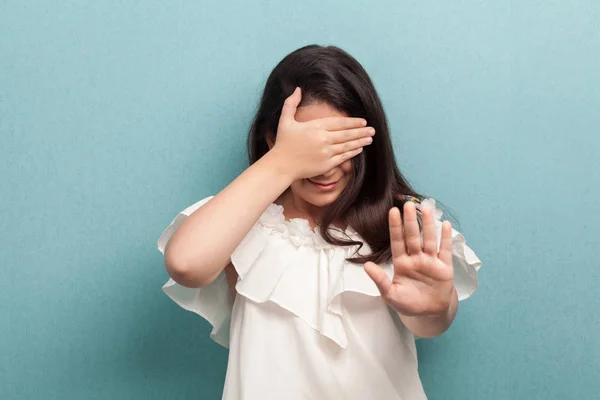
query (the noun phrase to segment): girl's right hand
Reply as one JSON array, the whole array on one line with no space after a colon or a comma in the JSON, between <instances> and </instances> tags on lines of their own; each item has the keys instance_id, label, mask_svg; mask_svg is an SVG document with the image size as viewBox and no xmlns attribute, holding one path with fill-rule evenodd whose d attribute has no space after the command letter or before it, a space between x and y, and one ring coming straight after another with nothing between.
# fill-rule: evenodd
<instances>
[{"instance_id":1,"label":"girl's right hand","mask_svg":"<svg viewBox=\"0 0 600 400\"><path fill-rule=\"evenodd\" d=\"M299 122L295 120L297 107L301 100L301 89L297 87L293 94L285 100L279 122L275 144L271 151L280 156L285 169L293 179L309 178L323 174L362 152L363 147L372 143L372 137L375 133L374 128L366 126L366 120L362 118L342 117L333 117L316 119L305 122Z\"/></svg>"}]
</instances>

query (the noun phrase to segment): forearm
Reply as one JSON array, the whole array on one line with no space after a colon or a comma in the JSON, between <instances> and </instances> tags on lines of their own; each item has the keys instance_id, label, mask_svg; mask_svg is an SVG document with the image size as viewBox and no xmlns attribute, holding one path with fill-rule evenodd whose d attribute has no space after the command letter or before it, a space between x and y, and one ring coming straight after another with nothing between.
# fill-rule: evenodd
<instances>
[{"instance_id":1,"label":"forearm","mask_svg":"<svg viewBox=\"0 0 600 400\"><path fill-rule=\"evenodd\" d=\"M430 316L406 316L399 313L398 314L404 325L415 335L425 338L432 338L440 335L446 331L451 325L456 315L458 308L458 296L455 288L452 292L450 304L447 310L441 314Z\"/></svg>"},{"instance_id":2,"label":"forearm","mask_svg":"<svg viewBox=\"0 0 600 400\"><path fill-rule=\"evenodd\" d=\"M283 168L283 159L270 152L246 170L212 199L185 219L171 237L165 249L165 264L170 275L181 284L191 287L203 286L213 281L228 263L230 256L268 206L282 194L290 185L293 179Z\"/></svg>"}]
</instances>

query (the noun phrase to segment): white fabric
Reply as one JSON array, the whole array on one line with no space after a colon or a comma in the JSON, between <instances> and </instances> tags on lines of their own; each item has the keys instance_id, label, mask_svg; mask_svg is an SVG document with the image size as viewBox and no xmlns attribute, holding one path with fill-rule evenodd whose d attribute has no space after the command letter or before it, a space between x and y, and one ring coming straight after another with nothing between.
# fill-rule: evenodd
<instances>
[{"instance_id":1,"label":"white fabric","mask_svg":"<svg viewBox=\"0 0 600 400\"><path fill-rule=\"evenodd\" d=\"M211 338L230 350L223 400L281 399L354 399L405 400L426 399L418 373L415 337L381 298L377 288L360 265L347 262L357 248L333 246L323 240L318 230L313 231L305 219L285 220L282 206L271 204L230 257L239 277L236 287L237 295L234 302L223 271L215 281L203 288L186 288L169 278L162 290L180 306L205 318L213 327ZM469 297L477 287L477 272L482 263L466 244L463 235L453 230L453 261L456 285L460 301ZM158 248L163 254L166 243L182 221L212 197L208 197L183 210L166 229L158 240ZM349 228L345 232L337 231L333 233L362 241L353 229ZM439 250L441 230L441 211L435 208ZM391 278L393 272L392 264L381 265ZM366 254L371 250L365 244L359 253ZM435 199L426 199L423 203L435 206Z\"/></svg>"}]
</instances>

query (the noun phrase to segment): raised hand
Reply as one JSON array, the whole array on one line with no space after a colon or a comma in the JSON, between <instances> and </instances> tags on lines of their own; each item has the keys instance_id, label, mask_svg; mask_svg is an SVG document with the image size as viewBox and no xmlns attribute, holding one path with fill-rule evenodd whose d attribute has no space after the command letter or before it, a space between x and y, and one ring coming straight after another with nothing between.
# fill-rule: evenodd
<instances>
[{"instance_id":1,"label":"raised hand","mask_svg":"<svg viewBox=\"0 0 600 400\"><path fill-rule=\"evenodd\" d=\"M344 117L333 117L316 119L305 122L299 122L295 120L296 111L301 99L301 89L297 87L293 94L285 100L278 126L276 141L271 151L281 155L285 162L286 169L294 179L308 178L322 174L330 170L362 152L363 147L372 143L372 137L375 133L374 128L366 126L367 121L362 118Z\"/></svg>"},{"instance_id":2,"label":"raised hand","mask_svg":"<svg viewBox=\"0 0 600 400\"><path fill-rule=\"evenodd\" d=\"M382 268L371 262L365 263L365 270L378 287L381 294L385 301L401 315L410 316L434 316L442 314L448 310L454 290L454 275L452 261L452 230L450 221L443 221L440 247L438 253L435 222L432 208L428 206L422 206L423 237L421 240L415 204L407 201L404 206L404 230L399 209L394 207L389 212L390 241L393 259L394 275L391 281Z\"/></svg>"}]
</instances>

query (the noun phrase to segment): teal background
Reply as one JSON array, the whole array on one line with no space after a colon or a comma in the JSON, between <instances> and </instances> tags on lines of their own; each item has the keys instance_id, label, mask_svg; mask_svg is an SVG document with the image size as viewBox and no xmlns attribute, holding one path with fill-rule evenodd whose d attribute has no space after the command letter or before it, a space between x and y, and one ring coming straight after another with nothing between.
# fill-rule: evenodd
<instances>
[{"instance_id":1,"label":"teal background","mask_svg":"<svg viewBox=\"0 0 600 400\"><path fill-rule=\"evenodd\" d=\"M455 213L468 243L483 261L478 292L461 306L452 329L437 339L418 341L421 376L429 399L592 399L600 392L600 361L598 273L600 166L597 160L600 143L600 3L592 1L296 1L145 1L4 1L0 3L0 240L2 252L0 303L0 398L10 399L220 399L226 365L226 351L208 339L209 324L172 303L160 288L167 278L155 240L179 210L227 185L245 166L244 139L266 77L275 64L289 52L308 43L335 44L349 51L363 64L375 82L387 112L400 165L416 188L438 198Z\"/></svg>"}]
</instances>

